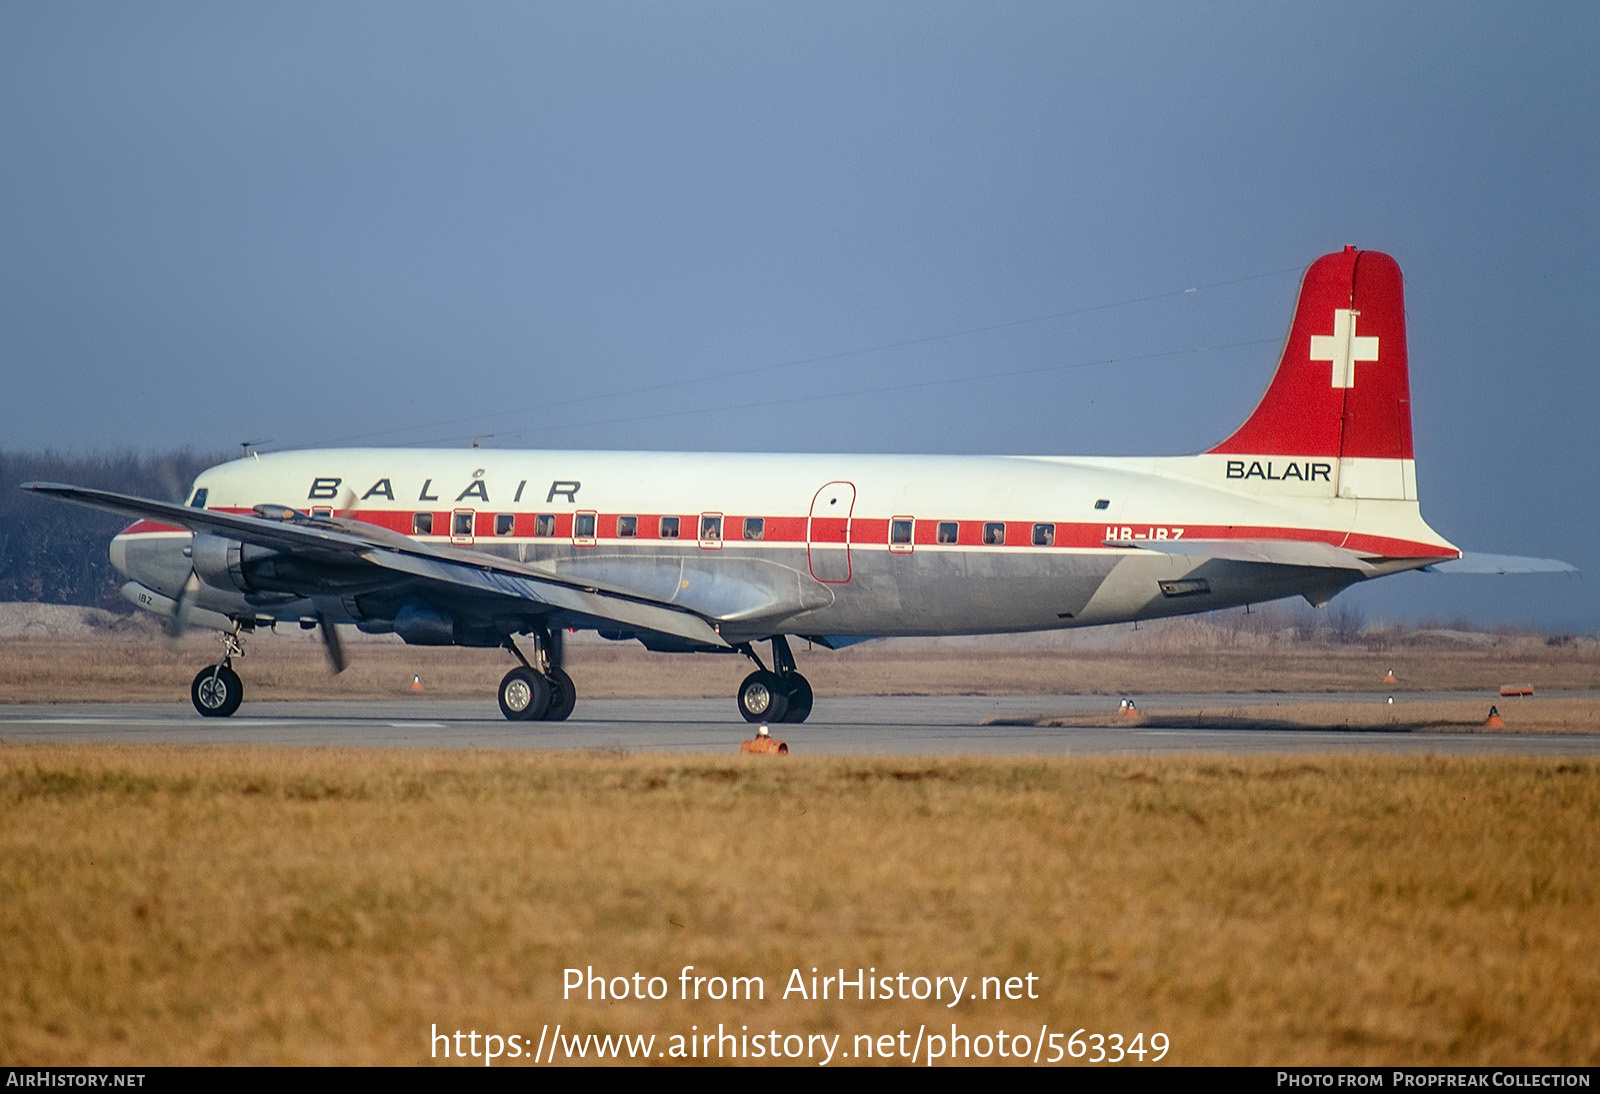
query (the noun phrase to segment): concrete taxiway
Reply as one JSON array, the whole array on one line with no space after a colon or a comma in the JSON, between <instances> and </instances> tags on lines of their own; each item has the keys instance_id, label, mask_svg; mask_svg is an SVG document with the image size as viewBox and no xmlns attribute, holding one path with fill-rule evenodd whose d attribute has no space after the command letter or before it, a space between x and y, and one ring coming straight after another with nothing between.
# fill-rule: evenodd
<instances>
[{"instance_id":1,"label":"concrete taxiway","mask_svg":"<svg viewBox=\"0 0 1600 1094\"><path fill-rule=\"evenodd\" d=\"M37 704L0 706L0 742L237 744L393 748L588 750L730 754L753 729L738 719L730 699L625 699L581 701L575 716L565 723L514 723L503 720L493 702L418 698L398 701L248 702L232 719L203 719L187 704ZM1600 735L1241 729L1196 729L1116 724L1116 700L1101 696L946 696L819 699L808 723L771 727L798 754L1010 754L1014 755L1307 752L1486 754L1600 757ZM1146 697L1139 701L1147 713L1176 709L1242 712L1272 704L1304 702L1374 705L1385 701L1370 695L1323 695L1256 694ZM986 720L1105 712L1105 728L1067 728L990 724ZM1474 693L1412 693L1395 697L1398 714L1410 703L1483 697Z\"/></svg>"}]
</instances>

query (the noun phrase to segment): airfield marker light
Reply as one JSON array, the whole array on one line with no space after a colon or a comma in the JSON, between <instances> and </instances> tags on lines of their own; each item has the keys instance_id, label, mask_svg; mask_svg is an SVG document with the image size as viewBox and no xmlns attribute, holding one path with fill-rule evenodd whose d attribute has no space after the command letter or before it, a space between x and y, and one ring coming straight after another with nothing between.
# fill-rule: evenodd
<instances>
[{"instance_id":1,"label":"airfield marker light","mask_svg":"<svg viewBox=\"0 0 1600 1094\"><path fill-rule=\"evenodd\" d=\"M420 680L420 675L414 675L413 680L410 686L410 690L414 692L420 692L424 690L423 686Z\"/></svg>"},{"instance_id":2,"label":"airfield marker light","mask_svg":"<svg viewBox=\"0 0 1600 1094\"><path fill-rule=\"evenodd\" d=\"M754 738L741 741L740 751L745 753L787 755L789 750L786 743L771 737L769 729L765 723L758 727Z\"/></svg>"},{"instance_id":3,"label":"airfield marker light","mask_svg":"<svg viewBox=\"0 0 1600 1094\"><path fill-rule=\"evenodd\" d=\"M1383 682L1392 684L1398 682L1393 670L1391 666L1384 678Z\"/></svg>"},{"instance_id":4,"label":"airfield marker light","mask_svg":"<svg viewBox=\"0 0 1600 1094\"><path fill-rule=\"evenodd\" d=\"M1486 728L1505 728L1506 723L1499 714L1496 706L1491 705L1490 711L1487 719L1484 724Z\"/></svg>"}]
</instances>

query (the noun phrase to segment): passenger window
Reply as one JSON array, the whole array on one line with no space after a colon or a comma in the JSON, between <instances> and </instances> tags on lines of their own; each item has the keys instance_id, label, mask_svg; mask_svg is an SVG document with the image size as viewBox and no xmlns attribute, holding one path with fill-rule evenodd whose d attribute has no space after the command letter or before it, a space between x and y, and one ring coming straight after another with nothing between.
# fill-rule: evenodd
<instances>
[{"instance_id":1,"label":"passenger window","mask_svg":"<svg viewBox=\"0 0 1600 1094\"><path fill-rule=\"evenodd\" d=\"M412 535L431 535L433 530L433 514L429 512L418 512L413 514Z\"/></svg>"},{"instance_id":2,"label":"passenger window","mask_svg":"<svg viewBox=\"0 0 1600 1094\"><path fill-rule=\"evenodd\" d=\"M1040 546L1049 547L1054 545L1055 533L1055 527L1053 523L1033 524L1032 537L1033 546Z\"/></svg>"},{"instance_id":3,"label":"passenger window","mask_svg":"<svg viewBox=\"0 0 1600 1094\"><path fill-rule=\"evenodd\" d=\"M535 517L534 535L538 537L551 537L556 535L556 517L552 514L540 514Z\"/></svg>"},{"instance_id":4,"label":"passenger window","mask_svg":"<svg viewBox=\"0 0 1600 1094\"><path fill-rule=\"evenodd\" d=\"M638 517L633 515L618 516L617 529L617 535L622 538L635 538L638 533Z\"/></svg>"},{"instance_id":5,"label":"passenger window","mask_svg":"<svg viewBox=\"0 0 1600 1094\"><path fill-rule=\"evenodd\" d=\"M596 515L592 513L581 513L574 518L574 537L580 539L594 539L596 528Z\"/></svg>"},{"instance_id":6,"label":"passenger window","mask_svg":"<svg viewBox=\"0 0 1600 1094\"><path fill-rule=\"evenodd\" d=\"M452 535L458 537L471 537L474 533L474 518L472 512L455 512L453 518Z\"/></svg>"},{"instance_id":7,"label":"passenger window","mask_svg":"<svg viewBox=\"0 0 1600 1094\"><path fill-rule=\"evenodd\" d=\"M764 518L756 517L749 517L744 519L743 532L743 538L748 541L758 541L764 539Z\"/></svg>"},{"instance_id":8,"label":"passenger window","mask_svg":"<svg viewBox=\"0 0 1600 1094\"><path fill-rule=\"evenodd\" d=\"M514 514L496 514L494 532L496 536L507 536L511 535L514 529Z\"/></svg>"},{"instance_id":9,"label":"passenger window","mask_svg":"<svg viewBox=\"0 0 1600 1094\"><path fill-rule=\"evenodd\" d=\"M938 523L937 528L936 542L940 544L956 544L958 540L958 523L954 521L943 521Z\"/></svg>"},{"instance_id":10,"label":"passenger window","mask_svg":"<svg viewBox=\"0 0 1600 1094\"><path fill-rule=\"evenodd\" d=\"M890 543L900 545L912 543L913 533L913 521L908 519L897 519L890 522Z\"/></svg>"},{"instance_id":11,"label":"passenger window","mask_svg":"<svg viewBox=\"0 0 1600 1094\"><path fill-rule=\"evenodd\" d=\"M660 538L667 539L675 539L680 537L680 518L676 516L663 516L660 520Z\"/></svg>"},{"instance_id":12,"label":"passenger window","mask_svg":"<svg viewBox=\"0 0 1600 1094\"><path fill-rule=\"evenodd\" d=\"M722 518L715 516L707 516L701 518L700 531L700 539L704 541L712 541L721 539Z\"/></svg>"},{"instance_id":13,"label":"passenger window","mask_svg":"<svg viewBox=\"0 0 1600 1094\"><path fill-rule=\"evenodd\" d=\"M983 543L987 545L1003 545L1005 541L1005 524L1001 522L985 522L983 530Z\"/></svg>"}]
</instances>

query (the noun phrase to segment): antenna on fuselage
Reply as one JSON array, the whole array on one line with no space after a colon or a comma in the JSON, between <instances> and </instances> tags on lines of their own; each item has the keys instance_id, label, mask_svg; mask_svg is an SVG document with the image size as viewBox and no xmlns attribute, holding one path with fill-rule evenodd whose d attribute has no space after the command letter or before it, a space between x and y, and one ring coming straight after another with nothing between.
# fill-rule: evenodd
<instances>
[{"instance_id":1,"label":"antenna on fuselage","mask_svg":"<svg viewBox=\"0 0 1600 1094\"><path fill-rule=\"evenodd\" d=\"M480 449L482 440L492 438L495 434L481 434L474 436L471 446L474 449Z\"/></svg>"},{"instance_id":2,"label":"antenna on fuselage","mask_svg":"<svg viewBox=\"0 0 1600 1094\"><path fill-rule=\"evenodd\" d=\"M255 447L271 440L269 439L261 439L247 440L240 443L243 450L243 457L253 458L259 460L259 455Z\"/></svg>"}]
</instances>

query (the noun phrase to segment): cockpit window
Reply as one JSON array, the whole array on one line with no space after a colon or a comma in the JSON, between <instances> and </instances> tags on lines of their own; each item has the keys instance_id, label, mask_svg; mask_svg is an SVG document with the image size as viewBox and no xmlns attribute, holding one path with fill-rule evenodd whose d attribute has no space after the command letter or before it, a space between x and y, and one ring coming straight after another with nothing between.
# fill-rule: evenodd
<instances>
[{"instance_id":1,"label":"cockpit window","mask_svg":"<svg viewBox=\"0 0 1600 1094\"><path fill-rule=\"evenodd\" d=\"M208 495L208 488L199 488L195 492L189 504L191 508L201 509L205 509Z\"/></svg>"}]
</instances>

